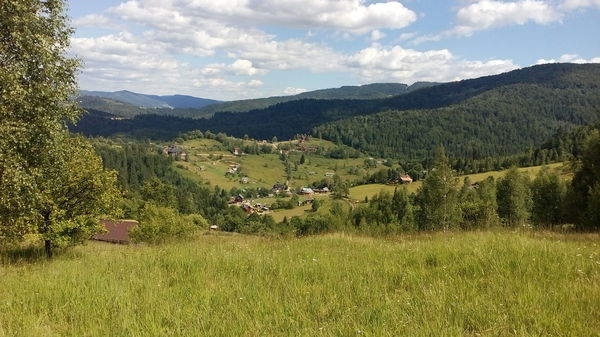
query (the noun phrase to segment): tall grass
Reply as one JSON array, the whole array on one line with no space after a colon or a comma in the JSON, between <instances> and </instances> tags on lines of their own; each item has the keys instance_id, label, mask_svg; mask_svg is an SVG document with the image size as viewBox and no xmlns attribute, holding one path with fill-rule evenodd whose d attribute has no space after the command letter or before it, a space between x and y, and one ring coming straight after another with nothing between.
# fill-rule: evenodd
<instances>
[{"instance_id":1,"label":"tall grass","mask_svg":"<svg viewBox=\"0 0 600 337\"><path fill-rule=\"evenodd\" d=\"M482 233L445 233L378 239L335 234L301 239L279 240L232 235L228 236L206 235L192 242L160 246L119 246L97 243L75 249L52 261L4 259L0 271L0 336L600 336L600 237L594 236L540 235L486 232Z\"/></svg>"}]
</instances>

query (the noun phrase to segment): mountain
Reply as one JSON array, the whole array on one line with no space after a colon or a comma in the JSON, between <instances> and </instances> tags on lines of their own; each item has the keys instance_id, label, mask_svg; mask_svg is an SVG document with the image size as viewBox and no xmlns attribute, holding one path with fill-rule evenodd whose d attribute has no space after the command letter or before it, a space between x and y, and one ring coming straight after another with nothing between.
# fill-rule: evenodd
<instances>
[{"instance_id":1,"label":"mountain","mask_svg":"<svg viewBox=\"0 0 600 337\"><path fill-rule=\"evenodd\" d=\"M162 101L166 103L171 107L177 109L197 109L212 105L220 102L220 101L209 99L183 95L158 96L154 95L148 95L148 97L156 99Z\"/></svg>"},{"instance_id":2,"label":"mountain","mask_svg":"<svg viewBox=\"0 0 600 337\"><path fill-rule=\"evenodd\" d=\"M241 100L226 102L205 107L201 110L206 113L229 112L245 112L254 110L267 108L276 104L307 99L318 99L322 100L343 99L376 99L387 98L407 93L425 87L433 86L439 84L434 82L418 82L410 86L399 83L376 83L359 86L343 86L339 88L322 89L289 96L277 96L265 98Z\"/></svg>"},{"instance_id":3,"label":"mountain","mask_svg":"<svg viewBox=\"0 0 600 337\"><path fill-rule=\"evenodd\" d=\"M107 92L99 91L92 91L80 90L80 97L86 96L99 97L110 99L142 108L158 109L189 108L201 108L211 104L219 103L219 101L208 99L182 95L161 96L155 95L148 95L136 93L128 91Z\"/></svg>"},{"instance_id":4,"label":"mountain","mask_svg":"<svg viewBox=\"0 0 600 337\"><path fill-rule=\"evenodd\" d=\"M81 107L88 111L92 110L99 111L109 114L114 117L127 117L127 118L142 114L148 114L148 109L135 106L131 104L109 98L98 96L77 96L77 101Z\"/></svg>"},{"instance_id":5,"label":"mountain","mask_svg":"<svg viewBox=\"0 0 600 337\"><path fill-rule=\"evenodd\" d=\"M431 86L393 97L367 100L335 99L324 100L306 99L281 103L262 109L241 113L218 113L206 120L192 120L180 118L142 115L127 121L114 121L95 116L84 118L75 130L94 135L108 135L124 133L141 137L174 137L180 132L196 129L221 132L240 137L246 134L257 139L269 139L274 136L285 139L304 132L349 145L374 155L393 158L425 158L437 144L444 144L452 156L479 158L517 153L542 143L560 128L566 129L595 122L600 119L600 64L548 64L521 69L498 75Z\"/></svg>"}]
</instances>

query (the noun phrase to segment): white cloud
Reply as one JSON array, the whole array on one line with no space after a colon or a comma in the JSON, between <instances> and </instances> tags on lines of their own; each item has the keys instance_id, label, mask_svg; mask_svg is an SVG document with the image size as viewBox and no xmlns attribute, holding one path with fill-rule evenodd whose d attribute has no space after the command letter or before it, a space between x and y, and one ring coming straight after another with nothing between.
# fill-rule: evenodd
<instances>
[{"instance_id":1,"label":"white cloud","mask_svg":"<svg viewBox=\"0 0 600 337\"><path fill-rule=\"evenodd\" d=\"M348 58L348 66L356 71L361 77L364 82L396 81L409 84L418 81L432 81L445 82L505 72L518 67L510 60L471 61L457 58L449 51L445 49L438 50L420 51L395 46L390 48L383 48L379 46L371 46Z\"/></svg>"},{"instance_id":2,"label":"white cloud","mask_svg":"<svg viewBox=\"0 0 600 337\"><path fill-rule=\"evenodd\" d=\"M562 9L568 10L572 10L576 9L583 8L595 7L600 8L600 0L567 0L559 7Z\"/></svg>"},{"instance_id":3,"label":"white cloud","mask_svg":"<svg viewBox=\"0 0 600 337\"><path fill-rule=\"evenodd\" d=\"M75 19L72 24L76 27L110 27L115 25L115 22L106 16L102 14L91 14Z\"/></svg>"},{"instance_id":4,"label":"white cloud","mask_svg":"<svg viewBox=\"0 0 600 337\"><path fill-rule=\"evenodd\" d=\"M455 27L437 34L421 36L413 40L413 44L418 44L429 41L438 41L445 37L454 36L469 36L478 31L509 26L520 25L524 25L528 23L545 24L562 21L563 13L546 2L539 0L521 0L508 2L493 0L480 0L476 1L469 1L465 7L460 8L457 12L455 20ZM577 1L586 1L584 0L574 0Z\"/></svg>"},{"instance_id":5,"label":"white cloud","mask_svg":"<svg viewBox=\"0 0 600 337\"><path fill-rule=\"evenodd\" d=\"M243 59L239 59L234 62L234 63L230 65L231 68L236 74L241 75L251 76L256 75L260 73L265 73L265 71L254 67L252 62L248 60Z\"/></svg>"},{"instance_id":6,"label":"white cloud","mask_svg":"<svg viewBox=\"0 0 600 337\"><path fill-rule=\"evenodd\" d=\"M284 89L283 92L286 95L295 95L308 91L307 89L301 88L292 87L288 87Z\"/></svg>"},{"instance_id":7,"label":"white cloud","mask_svg":"<svg viewBox=\"0 0 600 337\"><path fill-rule=\"evenodd\" d=\"M371 33L370 39L373 41L377 41L385 37L386 36L385 33L384 33L379 30L373 30Z\"/></svg>"},{"instance_id":8,"label":"white cloud","mask_svg":"<svg viewBox=\"0 0 600 337\"><path fill-rule=\"evenodd\" d=\"M560 20L562 16L559 12L554 9L546 2L534 0L524 0L513 2L506 2L490 0L483 0L460 9L456 15L457 24L453 31L459 35L471 35L474 31L513 25L522 25L531 22L539 24L546 24Z\"/></svg>"},{"instance_id":9,"label":"white cloud","mask_svg":"<svg viewBox=\"0 0 600 337\"><path fill-rule=\"evenodd\" d=\"M576 54L565 54L556 59L539 59L535 64L558 63L600 63L600 57L596 57L588 59L585 59Z\"/></svg>"},{"instance_id":10,"label":"white cloud","mask_svg":"<svg viewBox=\"0 0 600 337\"><path fill-rule=\"evenodd\" d=\"M218 99L248 98L260 95L259 88L263 84L260 80L252 79L245 81L238 80L234 75L241 72L245 75L252 75L263 71L253 67L252 64L239 60L229 65L223 64L215 64L197 67L177 60L168 53L168 48L151 40L146 40L132 34L124 32L95 38L73 38L71 52L84 60L85 64L84 72L80 78L81 87L94 90L120 90L124 89L146 93L165 94L179 93Z\"/></svg>"},{"instance_id":11,"label":"white cloud","mask_svg":"<svg viewBox=\"0 0 600 337\"><path fill-rule=\"evenodd\" d=\"M129 1L112 8L109 12L122 18L153 26L174 25L186 25L193 21L209 19L229 24L252 26L264 24L270 25L274 24L293 28L332 29L362 34L369 32L375 29L386 28L396 29L405 27L416 20L416 14L396 1L377 2L366 5L364 0L338 0L334 1L312 0L235 0L225 1L203 0L146 0L144 1Z\"/></svg>"}]
</instances>

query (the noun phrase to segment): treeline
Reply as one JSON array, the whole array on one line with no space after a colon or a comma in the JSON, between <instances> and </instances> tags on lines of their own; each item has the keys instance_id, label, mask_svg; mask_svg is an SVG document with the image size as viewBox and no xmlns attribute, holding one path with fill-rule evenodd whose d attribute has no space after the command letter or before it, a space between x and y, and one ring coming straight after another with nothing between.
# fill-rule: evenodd
<instances>
[{"instance_id":1,"label":"treeline","mask_svg":"<svg viewBox=\"0 0 600 337\"><path fill-rule=\"evenodd\" d=\"M232 193L217 187L212 188L181 176L173 167L173 158L161 154L162 148L148 142L138 142L127 140L97 138L92 140L97 153L101 156L105 167L118 173L118 181L125 195L122 206L124 218L140 219L140 225L133 236L140 241L155 242L184 237L200 229L207 229L209 225L216 225L227 230L238 230L247 224L257 225L255 220L249 219L239 207L228 207L227 202ZM260 220L270 224L273 220L265 216ZM236 224L233 228L231 224Z\"/></svg>"},{"instance_id":2,"label":"treeline","mask_svg":"<svg viewBox=\"0 0 600 337\"><path fill-rule=\"evenodd\" d=\"M560 130L568 129L574 126L590 124L599 120L600 92L597 85L589 84L580 88L558 89L536 85L517 84L488 91L459 104L431 110L412 110L404 111L394 110L371 115L360 116L321 125L312 130L312 134L353 147L373 156L410 159L432 157L431 150L438 144L443 144L451 157L481 160L490 157L510 156L541 145L554 134ZM556 154L546 153L551 157Z\"/></svg>"},{"instance_id":3,"label":"treeline","mask_svg":"<svg viewBox=\"0 0 600 337\"><path fill-rule=\"evenodd\" d=\"M513 228L526 226L549 228L559 225L573 225L580 230L600 230L600 174L597 169L600 164L600 131L593 131L586 141L579 159L573 164L575 168L573 180L568 182L558 173L544 167L534 179L513 167L502 177L496 180L492 177L473 184L467 177L461 184L451 167L442 147L438 148L434 169L429 173L416 193L409 195L405 188L399 187L394 193L382 192L354 208L350 208L341 201L334 204L329 214L317 214L303 219L296 217L283 222L300 235L314 234L323 232L348 229L375 234L390 234L415 231L450 230L461 229L465 230L482 229L498 226Z\"/></svg>"}]
</instances>

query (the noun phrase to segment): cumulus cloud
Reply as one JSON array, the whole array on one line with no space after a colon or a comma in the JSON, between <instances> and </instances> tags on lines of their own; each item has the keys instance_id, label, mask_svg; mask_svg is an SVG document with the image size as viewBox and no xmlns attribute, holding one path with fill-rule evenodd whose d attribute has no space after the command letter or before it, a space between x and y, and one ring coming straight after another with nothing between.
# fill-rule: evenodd
<instances>
[{"instance_id":1,"label":"cumulus cloud","mask_svg":"<svg viewBox=\"0 0 600 337\"><path fill-rule=\"evenodd\" d=\"M385 33L384 33L379 30L375 30L371 32L371 34L370 38L372 41L376 41L380 40L386 36Z\"/></svg>"},{"instance_id":2,"label":"cumulus cloud","mask_svg":"<svg viewBox=\"0 0 600 337\"><path fill-rule=\"evenodd\" d=\"M283 92L286 95L295 95L308 91L307 89L301 88L292 87L288 87L284 89Z\"/></svg>"},{"instance_id":3,"label":"cumulus cloud","mask_svg":"<svg viewBox=\"0 0 600 337\"><path fill-rule=\"evenodd\" d=\"M396 81L406 83L412 83L418 81L433 81L444 82L501 73L518 68L511 60L471 61L457 58L447 49L423 51L419 51L412 49L405 49L399 46L388 48L377 46L372 46L362 50L348 58L348 66L359 73L364 82Z\"/></svg>"},{"instance_id":4,"label":"cumulus cloud","mask_svg":"<svg viewBox=\"0 0 600 337\"><path fill-rule=\"evenodd\" d=\"M76 27L103 27L101 28L107 27L114 26L115 22L108 17L102 14L91 14L75 19L72 24Z\"/></svg>"},{"instance_id":5,"label":"cumulus cloud","mask_svg":"<svg viewBox=\"0 0 600 337\"><path fill-rule=\"evenodd\" d=\"M416 14L397 1L390 1L365 4L366 0L341 0L333 1L311 0L235 0L225 1L203 0L165 0L161 1L151 0L140 1L136 0L124 2L108 11L125 19L156 26L163 25L185 25L190 21L210 19L229 24L251 26L265 24L272 25L274 24L293 28L332 29L362 34L376 29L385 28L396 29L405 27L416 20Z\"/></svg>"},{"instance_id":6,"label":"cumulus cloud","mask_svg":"<svg viewBox=\"0 0 600 337\"><path fill-rule=\"evenodd\" d=\"M593 7L600 8L600 0L567 0L562 4L561 4L560 8L567 10L572 10L582 8L586 8Z\"/></svg>"},{"instance_id":7,"label":"cumulus cloud","mask_svg":"<svg viewBox=\"0 0 600 337\"><path fill-rule=\"evenodd\" d=\"M588 59L583 58L576 54L565 54L556 59L540 59L535 63L537 64L556 63L600 63L600 57L596 57Z\"/></svg>"},{"instance_id":8,"label":"cumulus cloud","mask_svg":"<svg viewBox=\"0 0 600 337\"><path fill-rule=\"evenodd\" d=\"M546 2L539 0L523 0L508 2L493 0L480 0L476 1L469 1L465 7L460 8L457 12L455 20L455 27L437 34L421 36L413 40L413 44L418 44L428 41L438 41L445 37L454 36L469 36L478 31L509 26L522 25L529 23L544 24L549 24L554 22L558 22L563 18L563 13ZM595 0L573 0L576 1L597 1Z\"/></svg>"},{"instance_id":9,"label":"cumulus cloud","mask_svg":"<svg viewBox=\"0 0 600 337\"><path fill-rule=\"evenodd\" d=\"M456 15L457 25L452 31L459 35L470 35L476 31L512 25L522 25L531 22L539 24L546 24L560 20L562 15L548 4L542 1L532 0L523 0L515 2L506 2L490 0L483 0L460 9Z\"/></svg>"},{"instance_id":10,"label":"cumulus cloud","mask_svg":"<svg viewBox=\"0 0 600 337\"><path fill-rule=\"evenodd\" d=\"M163 94L180 93L220 99L249 98L259 95L258 89L263 83L258 79L238 80L234 75L240 72L249 77L262 71L239 59L231 64L214 64L198 67L179 61L173 56L168 53L168 46L157 44L150 40L146 40L127 32L94 38L73 38L71 53L83 59L85 64L84 73L80 78L80 85L86 89L109 90L120 90L124 89L148 93Z\"/></svg>"}]
</instances>

